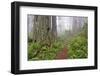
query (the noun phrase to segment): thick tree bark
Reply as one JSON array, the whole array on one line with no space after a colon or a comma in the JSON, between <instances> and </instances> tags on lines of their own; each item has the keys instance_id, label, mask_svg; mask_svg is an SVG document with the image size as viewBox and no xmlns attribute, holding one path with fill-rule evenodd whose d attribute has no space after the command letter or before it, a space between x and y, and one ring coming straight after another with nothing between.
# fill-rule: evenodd
<instances>
[{"instance_id":1,"label":"thick tree bark","mask_svg":"<svg viewBox=\"0 0 100 76\"><path fill-rule=\"evenodd\" d=\"M34 23L33 34L33 38L34 42L39 42L42 43L40 42L47 44L47 43L50 44L51 36L51 17L49 16L34 16Z\"/></svg>"},{"instance_id":2,"label":"thick tree bark","mask_svg":"<svg viewBox=\"0 0 100 76\"><path fill-rule=\"evenodd\" d=\"M52 42L54 42L56 40L57 34L57 29L56 20L56 16L38 16L40 15L36 16L35 14L34 18L34 22L33 33L33 40L34 42L38 42L43 44L46 45L51 46Z\"/></svg>"},{"instance_id":3,"label":"thick tree bark","mask_svg":"<svg viewBox=\"0 0 100 76\"><path fill-rule=\"evenodd\" d=\"M52 16L52 35L54 42L57 36L57 27L56 20L56 16Z\"/></svg>"}]
</instances>

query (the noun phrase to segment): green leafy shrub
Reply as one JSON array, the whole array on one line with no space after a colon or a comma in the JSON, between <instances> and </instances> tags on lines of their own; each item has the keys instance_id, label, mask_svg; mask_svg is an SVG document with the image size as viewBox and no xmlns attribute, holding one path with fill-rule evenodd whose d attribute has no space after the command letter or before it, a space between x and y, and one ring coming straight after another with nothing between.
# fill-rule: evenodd
<instances>
[{"instance_id":1,"label":"green leafy shrub","mask_svg":"<svg viewBox=\"0 0 100 76\"><path fill-rule=\"evenodd\" d=\"M42 44L38 43L33 43L33 42L29 45L28 50L28 59L31 60L50 60L55 59L56 55L58 52L59 51L63 48L63 46L61 42L57 41L53 43L52 42L51 46L48 46L41 43Z\"/></svg>"},{"instance_id":2,"label":"green leafy shrub","mask_svg":"<svg viewBox=\"0 0 100 76\"><path fill-rule=\"evenodd\" d=\"M68 57L71 58L86 58L87 56L87 45L88 47L87 43L87 39L86 39L83 37L77 36L79 37L74 38L70 43L68 46L68 51L69 49L68 53Z\"/></svg>"},{"instance_id":3,"label":"green leafy shrub","mask_svg":"<svg viewBox=\"0 0 100 76\"><path fill-rule=\"evenodd\" d=\"M31 43L29 47L28 45L28 58L31 59L35 56L33 55L37 55L36 54L39 50L41 46L40 47L39 43Z\"/></svg>"},{"instance_id":4,"label":"green leafy shrub","mask_svg":"<svg viewBox=\"0 0 100 76\"><path fill-rule=\"evenodd\" d=\"M87 58L88 54L88 46L86 34L84 37L84 33L83 30L80 34L70 40L68 46L68 57L73 59L78 58Z\"/></svg>"}]
</instances>

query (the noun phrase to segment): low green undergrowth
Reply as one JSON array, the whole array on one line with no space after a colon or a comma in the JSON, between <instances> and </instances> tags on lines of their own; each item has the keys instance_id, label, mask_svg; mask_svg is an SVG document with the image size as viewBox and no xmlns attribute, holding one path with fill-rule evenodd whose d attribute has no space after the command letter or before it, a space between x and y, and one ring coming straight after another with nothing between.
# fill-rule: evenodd
<instances>
[{"instance_id":1,"label":"low green undergrowth","mask_svg":"<svg viewBox=\"0 0 100 76\"><path fill-rule=\"evenodd\" d=\"M79 58L87 58L88 54L87 51L88 53L87 49L88 51L87 47L88 49L87 45L88 47L87 43L87 39L83 37L80 36L76 36L78 37L73 38L68 45L68 57L72 59Z\"/></svg>"},{"instance_id":2,"label":"low green undergrowth","mask_svg":"<svg viewBox=\"0 0 100 76\"><path fill-rule=\"evenodd\" d=\"M37 43L38 42L34 43L32 41L29 45L28 50L28 60L50 60L55 59L57 52L61 50L63 47L62 43L57 41L55 42L50 46L45 45L47 44Z\"/></svg>"},{"instance_id":3,"label":"low green undergrowth","mask_svg":"<svg viewBox=\"0 0 100 76\"><path fill-rule=\"evenodd\" d=\"M87 26L88 25L84 26L81 32L74 37L70 39L68 45L67 44L68 50L68 58L72 59L81 58L87 58L88 56L88 44L87 40L88 42L87 31Z\"/></svg>"}]
</instances>

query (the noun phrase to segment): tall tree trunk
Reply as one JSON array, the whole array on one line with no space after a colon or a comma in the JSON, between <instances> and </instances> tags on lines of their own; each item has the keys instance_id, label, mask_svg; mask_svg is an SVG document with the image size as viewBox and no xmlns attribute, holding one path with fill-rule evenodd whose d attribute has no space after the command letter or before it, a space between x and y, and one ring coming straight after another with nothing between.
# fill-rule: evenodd
<instances>
[{"instance_id":1,"label":"tall tree trunk","mask_svg":"<svg viewBox=\"0 0 100 76\"><path fill-rule=\"evenodd\" d=\"M33 38L34 42L38 42L43 43L49 45L51 44L51 40L50 42L51 38L51 16L34 16L34 23L33 34Z\"/></svg>"},{"instance_id":2,"label":"tall tree trunk","mask_svg":"<svg viewBox=\"0 0 100 76\"><path fill-rule=\"evenodd\" d=\"M56 20L56 16L52 16L52 35L54 42L57 36L57 25Z\"/></svg>"}]
</instances>

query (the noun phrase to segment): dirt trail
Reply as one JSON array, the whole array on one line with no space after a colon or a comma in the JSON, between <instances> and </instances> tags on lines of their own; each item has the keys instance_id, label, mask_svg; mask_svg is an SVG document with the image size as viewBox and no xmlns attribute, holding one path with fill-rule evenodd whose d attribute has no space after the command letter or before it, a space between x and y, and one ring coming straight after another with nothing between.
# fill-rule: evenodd
<instances>
[{"instance_id":1,"label":"dirt trail","mask_svg":"<svg viewBox=\"0 0 100 76\"><path fill-rule=\"evenodd\" d=\"M56 59L67 59L68 55L67 57L67 50L68 52L67 48L64 48L62 51L58 52L57 57L56 55Z\"/></svg>"}]
</instances>

